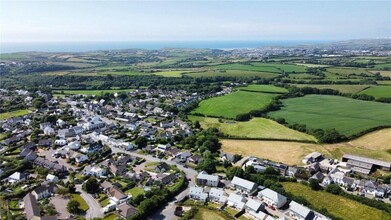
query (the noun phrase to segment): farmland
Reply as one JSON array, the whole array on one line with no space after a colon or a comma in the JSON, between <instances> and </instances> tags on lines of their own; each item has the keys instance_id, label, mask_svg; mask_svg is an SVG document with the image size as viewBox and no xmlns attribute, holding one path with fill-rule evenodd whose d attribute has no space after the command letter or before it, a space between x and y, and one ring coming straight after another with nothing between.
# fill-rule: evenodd
<instances>
[{"instance_id":1,"label":"farmland","mask_svg":"<svg viewBox=\"0 0 391 220\"><path fill-rule=\"evenodd\" d=\"M31 112L27 109L22 109L24 110L18 110L9 112L1 113L0 114L0 120L4 120L9 118L22 116L27 114Z\"/></svg>"},{"instance_id":2,"label":"farmland","mask_svg":"<svg viewBox=\"0 0 391 220\"><path fill-rule=\"evenodd\" d=\"M301 165L303 157L309 153L316 151L326 155L326 156L331 158L340 159L344 153L349 153L368 157L387 161L391 160L391 154L386 151L391 149L391 128L375 131L353 140L346 142L335 144L316 144L282 141L241 140L224 139L221 141L222 145L222 151L234 154L237 153L246 156L255 156L281 162L292 165Z\"/></svg>"},{"instance_id":3,"label":"farmland","mask_svg":"<svg viewBox=\"0 0 391 220\"><path fill-rule=\"evenodd\" d=\"M215 66L215 69L226 70L243 70L252 71L269 72L273 73L292 72L305 72L307 67L298 65L290 64L281 64L275 63L277 64L269 63L263 63L251 62L253 63L245 64L236 63L234 64L227 64Z\"/></svg>"},{"instance_id":4,"label":"farmland","mask_svg":"<svg viewBox=\"0 0 391 220\"><path fill-rule=\"evenodd\" d=\"M152 74L161 76L166 77L181 77L183 73L189 72L187 71L179 70L181 71L176 70L174 71L169 71L155 72Z\"/></svg>"},{"instance_id":5,"label":"farmland","mask_svg":"<svg viewBox=\"0 0 391 220\"><path fill-rule=\"evenodd\" d=\"M376 86L369 88L362 91L358 94L364 94L372 96L376 98L387 97L391 97L391 86Z\"/></svg>"},{"instance_id":6,"label":"farmland","mask_svg":"<svg viewBox=\"0 0 391 220\"><path fill-rule=\"evenodd\" d=\"M387 215L386 213L374 208L365 205L353 200L345 198L341 196L336 195L322 191L313 191L310 187L303 185L299 183L285 183L281 183L286 191L291 193L296 196L301 196L318 209L326 208L331 214L346 220L366 219L377 220L384 220L391 219L391 216Z\"/></svg>"},{"instance_id":7,"label":"farmland","mask_svg":"<svg viewBox=\"0 0 391 220\"><path fill-rule=\"evenodd\" d=\"M337 68L331 67L333 68L327 68L327 71L331 73L334 73L347 76L348 75L352 74L356 74L358 75L362 73L370 74L366 69L360 68Z\"/></svg>"},{"instance_id":8,"label":"farmland","mask_svg":"<svg viewBox=\"0 0 391 220\"><path fill-rule=\"evenodd\" d=\"M272 100L276 95L272 94L263 93L259 93L240 91L238 91L230 94L201 101L198 108L197 108L190 113L195 114L200 114L206 116L211 116L227 118L231 119L236 118L237 115L250 112L252 110L256 110L265 108Z\"/></svg>"},{"instance_id":9,"label":"farmland","mask_svg":"<svg viewBox=\"0 0 391 220\"><path fill-rule=\"evenodd\" d=\"M369 129L381 126L391 126L391 104L373 102L357 100L338 96L316 95L308 95L303 97L283 100L284 105L281 110L269 113L270 116L274 118L283 118L290 124L298 123L299 124L305 124L307 128L314 129L332 129L334 128L340 133L347 136L352 136Z\"/></svg>"},{"instance_id":10,"label":"farmland","mask_svg":"<svg viewBox=\"0 0 391 220\"><path fill-rule=\"evenodd\" d=\"M273 85L250 85L246 87L239 87L236 89L243 91L264 92L267 93L288 93L288 90L284 88L275 86Z\"/></svg>"},{"instance_id":11,"label":"farmland","mask_svg":"<svg viewBox=\"0 0 391 220\"><path fill-rule=\"evenodd\" d=\"M290 129L271 120L263 118L254 118L249 121L245 122L241 122L226 120L220 120L221 122L216 118L211 118L195 116L188 116L193 121L198 120L203 128L215 127L228 136L235 137L246 138L286 140L314 141L317 139L307 134L303 133Z\"/></svg>"},{"instance_id":12,"label":"farmland","mask_svg":"<svg viewBox=\"0 0 391 220\"><path fill-rule=\"evenodd\" d=\"M133 91L133 89L115 89L113 90L53 90L53 93L56 94L73 95L77 94L80 95L99 95L107 93L111 93L128 92Z\"/></svg>"},{"instance_id":13,"label":"farmland","mask_svg":"<svg viewBox=\"0 0 391 220\"><path fill-rule=\"evenodd\" d=\"M309 84L290 84L297 87L309 87L321 89L330 89L337 90L342 93L347 93L354 94L359 92L373 85L337 85L339 84L333 85L334 84L329 85L325 85Z\"/></svg>"},{"instance_id":14,"label":"farmland","mask_svg":"<svg viewBox=\"0 0 391 220\"><path fill-rule=\"evenodd\" d=\"M261 72L254 71L236 70L209 70L207 71L197 72L185 73L184 75L196 78L201 77L250 77L269 78L273 78L279 75L277 73Z\"/></svg>"}]
</instances>

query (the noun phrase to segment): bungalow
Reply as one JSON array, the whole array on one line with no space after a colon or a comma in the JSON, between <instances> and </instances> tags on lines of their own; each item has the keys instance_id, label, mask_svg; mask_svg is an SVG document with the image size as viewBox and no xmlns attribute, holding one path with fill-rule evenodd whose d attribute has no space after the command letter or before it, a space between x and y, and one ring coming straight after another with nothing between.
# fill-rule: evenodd
<instances>
[{"instance_id":1,"label":"bungalow","mask_svg":"<svg viewBox=\"0 0 391 220\"><path fill-rule=\"evenodd\" d=\"M40 141L39 139L38 145L42 147L51 147L52 145L52 140L50 139L41 139Z\"/></svg>"},{"instance_id":2,"label":"bungalow","mask_svg":"<svg viewBox=\"0 0 391 220\"><path fill-rule=\"evenodd\" d=\"M218 202L224 204L226 203L227 199L227 197L224 191L224 190L216 188L211 188L210 192L209 193L209 199L212 201Z\"/></svg>"},{"instance_id":3,"label":"bungalow","mask_svg":"<svg viewBox=\"0 0 391 220\"><path fill-rule=\"evenodd\" d=\"M48 174L46 177L46 181L55 183L59 181L59 178L56 176L52 174Z\"/></svg>"},{"instance_id":4,"label":"bungalow","mask_svg":"<svg viewBox=\"0 0 391 220\"><path fill-rule=\"evenodd\" d=\"M170 170L170 168L168 164L164 162L161 162L157 164L154 169L155 172L160 173L166 172Z\"/></svg>"},{"instance_id":5,"label":"bungalow","mask_svg":"<svg viewBox=\"0 0 391 220\"><path fill-rule=\"evenodd\" d=\"M197 176L196 179L197 185L212 186L217 187L219 183L219 176L215 175L210 175L206 172L205 171L201 171Z\"/></svg>"},{"instance_id":6,"label":"bungalow","mask_svg":"<svg viewBox=\"0 0 391 220\"><path fill-rule=\"evenodd\" d=\"M9 183L13 184L18 182L22 182L27 180L28 176L27 174L18 172L16 172L14 173L7 178Z\"/></svg>"},{"instance_id":7,"label":"bungalow","mask_svg":"<svg viewBox=\"0 0 391 220\"><path fill-rule=\"evenodd\" d=\"M287 173L288 176L293 177L297 177L298 173L298 168L296 167L289 166Z\"/></svg>"},{"instance_id":8,"label":"bungalow","mask_svg":"<svg viewBox=\"0 0 391 220\"><path fill-rule=\"evenodd\" d=\"M71 150L76 150L80 149L81 145L82 144L78 141L74 141L69 143L68 143L66 147L67 148L69 148Z\"/></svg>"},{"instance_id":9,"label":"bungalow","mask_svg":"<svg viewBox=\"0 0 391 220\"><path fill-rule=\"evenodd\" d=\"M208 195L205 191L204 193L204 188L198 187L190 187L189 196L190 199L204 201L205 203L206 199L207 201Z\"/></svg>"},{"instance_id":10,"label":"bungalow","mask_svg":"<svg viewBox=\"0 0 391 220\"><path fill-rule=\"evenodd\" d=\"M198 164L199 162L202 158L200 155L194 155L190 156L188 159L187 157L187 161L195 164Z\"/></svg>"},{"instance_id":11,"label":"bungalow","mask_svg":"<svg viewBox=\"0 0 391 220\"><path fill-rule=\"evenodd\" d=\"M235 208L239 210L243 210L247 201L247 200L244 196L233 193L230 193L230 194L228 198L227 204L230 206Z\"/></svg>"},{"instance_id":12,"label":"bungalow","mask_svg":"<svg viewBox=\"0 0 391 220\"><path fill-rule=\"evenodd\" d=\"M65 139L57 139L59 140L55 140L55 142L54 142L56 146L63 146L67 144L67 140Z\"/></svg>"},{"instance_id":13,"label":"bungalow","mask_svg":"<svg viewBox=\"0 0 391 220\"><path fill-rule=\"evenodd\" d=\"M240 178L235 176L232 180L231 183L234 189L239 190L246 192L247 194L251 194L255 192L257 188L258 185L256 183Z\"/></svg>"},{"instance_id":14,"label":"bungalow","mask_svg":"<svg viewBox=\"0 0 391 220\"><path fill-rule=\"evenodd\" d=\"M117 207L118 209L118 214L122 217L127 219L134 215L138 212L136 208L126 203L123 203Z\"/></svg>"},{"instance_id":15,"label":"bungalow","mask_svg":"<svg viewBox=\"0 0 391 220\"><path fill-rule=\"evenodd\" d=\"M171 147L171 145L167 144L166 145L162 144L158 144L157 149L158 150L164 153L170 149Z\"/></svg>"},{"instance_id":16,"label":"bungalow","mask_svg":"<svg viewBox=\"0 0 391 220\"><path fill-rule=\"evenodd\" d=\"M310 179L316 180L319 184L322 180L323 180L324 176L319 170L318 172L314 174L314 175L309 178Z\"/></svg>"},{"instance_id":17,"label":"bungalow","mask_svg":"<svg viewBox=\"0 0 391 220\"><path fill-rule=\"evenodd\" d=\"M185 162L188 158L192 156L192 153L189 151L185 151L183 152L179 155L179 157L180 161Z\"/></svg>"},{"instance_id":18,"label":"bungalow","mask_svg":"<svg viewBox=\"0 0 391 220\"><path fill-rule=\"evenodd\" d=\"M130 198L115 186L114 186L109 190L108 194L110 198L111 201L116 204L120 204L125 202Z\"/></svg>"},{"instance_id":19,"label":"bungalow","mask_svg":"<svg viewBox=\"0 0 391 220\"><path fill-rule=\"evenodd\" d=\"M49 122L43 122L45 123L40 123L40 125L39 125L41 130L43 130L48 127L51 127L51 123Z\"/></svg>"},{"instance_id":20,"label":"bungalow","mask_svg":"<svg viewBox=\"0 0 391 220\"><path fill-rule=\"evenodd\" d=\"M274 206L272 207L278 208L282 207L287 202L287 198L284 196L274 191L267 188L266 188L258 193L258 197L266 202L269 206Z\"/></svg>"},{"instance_id":21,"label":"bungalow","mask_svg":"<svg viewBox=\"0 0 391 220\"><path fill-rule=\"evenodd\" d=\"M168 150L167 149L167 154L172 157L176 158L180 156L182 152L177 148L172 148Z\"/></svg>"},{"instance_id":22,"label":"bungalow","mask_svg":"<svg viewBox=\"0 0 391 220\"><path fill-rule=\"evenodd\" d=\"M155 180L161 181L160 182L165 185L170 183L178 177L174 174L168 174L170 175L165 174L159 175L160 174L156 175L159 177Z\"/></svg>"},{"instance_id":23,"label":"bungalow","mask_svg":"<svg viewBox=\"0 0 391 220\"><path fill-rule=\"evenodd\" d=\"M316 152L314 152L310 154L305 157L303 161L305 164L309 164L322 161L324 158L321 153Z\"/></svg>"},{"instance_id":24,"label":"bungalow","mask_svg":"<svg viewBox=\"0 0 391 220\"><path fill-rule=\"evenodd\" d=\"M66 124L66 122L61 119L58 119L56 122L56 126L60 127L61 128L65 126Z\"/></svg>"},{"instance_id":25,"label":"bungalow","mask_svg":"<svg viewBox=\"0 0 391 220\"><path fill-rule=\"evenodd\" d=\"M89 165L85 167L83 171L84 175L91 176L101 177L106 175L107 174L107 170L104 168L97 166L96 166Z\"/></svg>"},{"instance_id":26,"label":"bungalow","mask_svg":"<svg viewBox=\"0 0 391 220\"><path fill-rule=\"evenodd\" d=\"M68 153L68 158L76 160L74 161L78 163L82 163L84 162L89 160L87 159L89 159L87 155L83 154L80 153L72 150L71 149Z\"/></svg>"},{"instance_id":27,"label":"bungalow","mask_svg":"<svg viewBox=\"0 0 391 220\"><path fill-rule=\"evenodd\" d=\"M301 205L294 201L291 201L289 205L290 207L289 214L293 219L300 220L311 220L315 218L315 215L313 211L302 205Z\"/></svg>"},{"instance_id":28,"label":"bungalow","mask_svg":"<svg viewBox=\"0 0 391 220\"><path fill-rule=\"evenodd\" d=\"M233 163L237 162L235 160L235 156L232 154L225 153L221 153L220 156L220 160L223 161L228 161L232 163Z\"/></svg>"},{"instance_id":29,"label":"bungalow","mask_svg":"<svg viewBox=\"0 0 391 220\"><path fill-rule=\"evenodd\" d=\"M55 130L51 127L45 127L43 131L45 135L50 136L55 134Z\"/></svg>"}]
</instances>

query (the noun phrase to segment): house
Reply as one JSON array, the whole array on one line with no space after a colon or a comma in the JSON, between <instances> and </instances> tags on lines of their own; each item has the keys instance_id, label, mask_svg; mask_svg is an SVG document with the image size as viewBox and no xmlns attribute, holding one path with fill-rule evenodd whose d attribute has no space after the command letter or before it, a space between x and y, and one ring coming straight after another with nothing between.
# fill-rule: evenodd
<instances>
[{"instance_id":1,"label":"house","mask_svg":"<svg viewBox=\"0 0 391 220\"><path fill-rule=\"evenodd\" d=\"M193 155L189 157L188 156L187 161L195 164L196 164L200 163L198 162L203 158L199 155Z\"/></svg>"},{"instance_id":2,"label":"house","mask_svg":"<svg viewBox=\"0 0 391 220\"><path fill-rule=\"evenodd\" d=\"M164 162L161 162L159 163L155 166L154 171L157 173L161 173L166 172L170 170L170 168L168 164Z\"/></svg>"},{"instance_id":3,"label":"house","mask_svg":"<svg viewBox=\"0 0 391 220\"><path fill-rule=\"evenodd\" d=\"M235 208L239 210L243 210L247 201L247 200L244 196L233 193L230 193L230 194L227 201L227 205L228 205Z\"/></svg>"},{"instance_id":4,"label":"house","mask_svg":"<svg viewBox=\"0 0 391 220\"><path fill-rule=\"evenodd\" d=\"M167 154L172 157L176 158L180 156L182 152L177 148L169 148L171 149L167 150Z\"/></svg>"},{"instance_id":5,"label":"house","mask_svg":"<svg viewBox=\"0 0 391 220\"><path fill-rule=\"evenodd\" d=\"M287 203L287 198L284 196L274 191L267 188L266 188L258 193L258 197L261 199L270 206L272 206L276 208L280 208Z\"/></svg>"},{"instance_id":6,"label":"house","mask_svg":"<svg viewBox=\"0 0 391 220\"><path fill-rule=\"evenodd\" d=\"M223 161L228 161L232 163L233 163L237 162L235 160L235 156L232 154L225 153L221 153L219 156L220 160Z\"/></svg>"},{"instance_id":7,"label":"house","mask_svg":"<svg viewBox=\"0 0 391 220\"><path fill-rule=\"evenodd\" d=\"M257 212L249 211L247 212L253 217L258 220L275 220L277 219L275 219L271 216L261 211ZM277 220L289 220L283 217L278 219Z\"/></svg>"},{"instance_id":8,"label":"house","mask_svg":"<svg viewBox=\"0 0 391 220\"><path fill-rule=\"evenodd\" d=\"M39 220L41 219L40 208L39 210L39 205L35 197L30 193L28 193L23 199L24 204L24 208L26 217L27 220Z\"/></svg>"},{"instance_id":9,"label":"house","mask_svg":"<svg viewBox=\"0 0 391 220\"><path fill-rule=\"evenodd\" d=\"M50 186L44 185L42 185L37 187L31 192L32 196L33 194L37 200L50 197L54 192L54 186L48 185Z\"/></svg>"},{"instance_id":10,"label":"house","mask_svg":"<svg viewBox=\"0 0 391 220\"><path fill-rule=\"evenodd\" d=\"M101 184L101 186L104 192L108 192L113 186L114 185L110 182L106 180L104 180Z\"/></svg>"},{"instance_id":11,"label":"house","mask_svg":"<svg viewBox=\"0 0 391 220\"><path fill-rule=\"evenodd\" d=\"M208 197L208 194L204 192L204 188L200 187L190 187L189 195L189 199L190 198L194 200L206 201Z\"/></svg>"},{"instance_id":12,"label":"house","mask_svg":"<svg viewBox=\"0 0 391 220\"><path fill-rule=\"evenodd\" d=\"M158 180L163 184L165 185L170 183L178 177L174 174L168 174L170 175L163 174L162 176L157 179Z\"/></svg>"},{"instance_id":13,"label":"house","mask_svg":"<svg viewBox=\"0 0 391 220\"><path fill-rule=\"evenodd\" d=\"M313 152L306 156L305 157L303 161L304 164L309 164L322 161L324 158L321 154L317 152Z\"/></svg>"},{"instance_id":14,"label":"house","mask_svg":"<svg viewBox=\"0 0 391 220\"><path fill-rule=\"evenodd\" d=\"M162 144L158 144L157 149L158 150L164 153L170 149L171 147L171 145L167 144L166 145Z\"/></svg>"},{"instance_id":15,"label":"house","mask_svg":"<svg viewBox=\"0 0 391 220\"><path fill-rule=\"evenodd\" d=\"M63 139L57 139L59 140L55 140L55 142L54 142L56 146L63 146L67 144L67 140Z\"/></svg>"},{"instance_id":16,"label":"house","mask_svg":"<svg viewBox=\"0 0 391 220\"><path fill-rule=\"evenodd\" d=\"M122 217L127 219L132 216L136 214L138 213L136 212L138 212L136 208L126 203L123 203L117 207L118 211L118 214Z\"/></svg>"},{"instance_id":17,"label":"house","mask_svg":"<svg viewBox=\"0 0 391 220\"><path fill-rule=\"evenodd\" d=\"M109 190L108 194L110 198L110 199L113 203L118 204L122 203L129 199L127 195L125 194L115 186L114 186L110 189Z\"/></svg>"},{"instance_id":18,"label":"house","mask_svg":"<svg viewBox=\"0 0 391 220\"><path fill-rule=\"evenodd\" d=\"M15 172L7 178L9 183L13 184L18 182L22 182L27 180L28 176L27 174L18 172Z\"/></svg>"},{"instance_id":19,"label":"house","mask_svg":"<svg viewBox=\"0 0 391 220\"><path fill-rule=\"evenodd\" d=\"M61 128L65 126L66 124L66 122L61 119L58 119L56 122L56 126L60 127Z\"/></svg>"},{"instance_id":20,"label":"house","mask_svg":"<svg viewBox=\"0 0 391 220\"><path fill-rule=\"evenodd\" d=\"M67 148L71 150L76 150L80 149L81 145L82 144L78 141L75 141L68 143L66 147Z\"/></svg>"},{"instance_id":21,"label":"house","mask_svg":"<svg viewBox=\"0 0 391 220\"><path fill-rule=\"evenodd\" d=\"M104 168L102 167L89 165L85 167L83 171L84 175L90 176L94 176L99 177L106 176L107 172L106 168Z\"/></svg>"},{"instance_id":22,"label":"house","mask_svg":"<svg viewBox=\"0 0 391 220\"><path fill-rule=\"evenodd\" d=\"M318 172L314 174L314 175L309 178L310 179L316 180L319 184L323 179L324 177L325 176L321 173L323 172L318 171Z\"/></svg>"},{"instance_id":23,"label":"house","mask_svg":"<svg viewBox=\"0 0 391 220\"><path fill-rule=\"evenodd\" d=\"M287 171L287 175L291 177L297 177L298 173L298 168L296 167L289 166L288 170Z\"/></svg>"},{"instance_id":24,"label":"house","mask_svg":"<svg viewBox=\"0 0 391 220\"><path fill-rule=\"evenodd\" d=\"M45 127L43 131L45 135L50 136L55 134L55 130L51 127Z\"/></svg>"},{"instance_id":25,"label":"house","mask_svg":"<svg viewBox=\"0 0 391 220\"><path fill-rule=\"evenodd\" d=\"M209 193L209 200L217 202L224 204L226 203L227 199L227 197L224 191L224 190L216 188L211 188L211 189Z\"/></svg>"},{"instance_id":26,"label":"house","mask_svg":"<svg viewBox=\"0 0 391 220\"><path fill-rule=\"evenodd\" d=\"M215 175L210 175L206 172L205 171L201 171L197 176L196 179L197 185L211 186L216 187L218 186L219 182L219 176Z\"/></svg>"},{"instance_id":27,"label":"house","mask_svg":"<svg viewBox=\"0 0 391 220\"><path fill-rule=\"evenodd\" d=\"M38 145L42 147L51 147L52 145L52 140L50 139L41 139L40 141L39 139Z\"/></svg>"},{"instance_id":28,"label":"house","mask_svg":"<svg viewBox=\"0 0 391 220\"><path fill-rule=\"evenodd\" d=\"M72 150L71 149L68 153L68 158L76 160L74 161L78 163L82 163L84 162L89 160L87 159L89 159L87 155L83 154L80 153Z\"/></svg>"},{"instance_id":29,"label":"house","mask_svg":"<svg viewBox=\"0 0 391 220\"><path fill-rule=\"evenodd\" d=\"M290 207L289 214L293 219L300 220L311 220L315 218L315 215L313 211L302 205L301 205L294 201L291 201L289 205Z\"/></svg>"},{"instance_id":30,"label":"house","mask_svg":"<svg viewBox=\"0 0 391 220\"><path fill-rule=\"evenodd\" d=\"M250 198L245 205L245 209L248 211L251 211L256 213L260 211L264 211L265 210L265 206L261 203L255 200Z\"/></svg>"},{"instance_id":31,"label":"house","mask_svg":"<svg viewBox=\"0 0 391 220\"><path fill-rule=\"evenodd\" d=\"M40 123L40 125L39 125L41 130L43 130L48 127L51 127L51 123L49 122L43 122L45 123Z\"/></svg>"},{"instance_id":32,"label":"house","mask_svg":"<svg viewBox=\"0 0 391 220\"><path fill-rule=\"evenodd\" d=\"M247 194L251 194L255 192L257 188L258 185L255 183L235 176L232 180L231 183L234 189L239 190L246 192Z\"/></svg>"},{"instance_id":33,"label":"house","mask_svg":"<svg viewBox=\"0 0 391 220\"><path fill-rule=\"evenodd\" d=\"M46 177L46 181L55 183L59 181L59 178L57 176L50 174L49 173Z\"/></svg>"},{"instance_id":34,"label":"house","mask_svg":"<svg viewBox=\"0 0 391 220\"><path fill-rule=\"evenodd\" d=\"M192 153L189 151L185 151L183 152L179 155L179 157L180 161L185 162L188 158L192 156Z\"/></svg>"}]
</instances>

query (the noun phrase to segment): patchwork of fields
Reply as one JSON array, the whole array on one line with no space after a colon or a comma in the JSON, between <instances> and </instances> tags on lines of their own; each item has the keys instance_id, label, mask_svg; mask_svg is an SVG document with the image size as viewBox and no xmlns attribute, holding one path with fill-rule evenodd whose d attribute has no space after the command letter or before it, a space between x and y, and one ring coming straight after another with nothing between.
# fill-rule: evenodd
<instances>
[{"instance_id":1,"label":"patchwork of fields","mask_svg":"<svg viewBox=\"0 0 391 220\"><path fill-rule=\"evenodd\" d=\"M387 97L385 98L391 97L391 86L375 86L370 88L369 88L362 91L358 94L364 94L372 96L376 98Z\"/></svg>"},{"instance_id":2,"label":"patchwork of fields","mask_svg":"<svg viewBox=\"0 0 391 220\"><path fill-rule=\"evenodd\" d=\"M215 66L215 69L226 70L239 70L258 71L263 72L280 73L285 72L289 73L296 72L296 73L301 72L305 72L307 68L305 66L292 64L267 63L263 63L251 62L253 63L245 64L241 64L237 63L233 64L226 64Z\"/></svg>"},{"instance_id":3,"label":"patchwork of fields","mask_svg":"<svg viewBox=\"0 0 391 220\"><path fill-rule=\"evenodd\" d=\"M245 87L241 87L235 88L242 91L264 92L267 93L288 93L288 90L284 88L275 86L273 85L250 85Z\"/></svg>"},{"instance_id":4,"label":"patchwork of fields","mask_svg":"<svg viewBox=\"0 0 391 220\"><path fill-rule=\"evenodd\" d=\"M303 97L283 100L284 105L279 111L271 112L267 114L274 118L283 118L290 124L305 124L307 128L316 129L331 129L335 128L340 133L347 136L351 136L372 128L383 126L391 126L391 104L357 100L338 96L318 95L308 95Z\"/></svg>"},{"instance_id":5,"label":"patchwork of fields","mask_svg":"<svg viewBox=\"0 0 391 220\"><path fill-rule=\"evenodd\" d=\"M342 85L334 84L328 85L310 84L292 84L293 86L300 87L309 87L321 89L330 89L337 90L342 93L347 93L354 94L359 92L369 87L374 86L372 85Z\"/></svg>"},{"instance_id":6,"label":"patchwork of fields","mask_svg":"<svg viewBox=\"0 0 391 220\"><path fill-rule=\"evenodd\" d=\"M272 100L276 96L275 94L263 93L248 92L242 91L238 91L230 94L201 101L198 108L197 108L190 113L195 114L200 114L206 116L210 116L227 118L234 119L237 115L250 112L252 110L257 110L265 108Z\"/></svg>"},{"instance_id":7,"label":"patchwork of fields","mask_svg":"<svg viewBox=\"0 0 391 220\"><path fill-rule=\"evenodd\" d=\"M194 122L195 121L199 121L203 129L214 127L228 136L241 138L264 139L286 140L307 141L317 141L313 136L290 129L271 120L263 118L254 118L249 121L245 122L241 122L229 120L220 120L216 118L212 118L196 116L189 116L189 119Z\"/></svg>"},{"instance_id":8,"label":"patchwork of fields","mask_svg":"<svg viewBox=\"0 0 391 220\"><path fill-rule=\"evenodd\" d=\"M346 220L368 219L375 220L387 220L391 219L391 216L386 213L382 211L360 203L356 201L350 199L344 198L344 197L321 191L313 191L310 187L297 183L285 182L287 183L281 183L286 191L291 193L296 196L301 196L314 206L320 209L324 208L328 210L331 214Z\"/></svg>"},{"instance_id":9,"label":"patchwork of fields","mask_svg":"<svg viewBox=\"0 0 391 220\"><path fill-rule=\"evenodd\" d=\"M184 75L196 78L201 77L256 77L268 79L269 78L273 78L279 75L277 73L261 72L254 71L236 70L209 70L207 71L197 72L185 73Z\"/></svg>"}]
</instances>

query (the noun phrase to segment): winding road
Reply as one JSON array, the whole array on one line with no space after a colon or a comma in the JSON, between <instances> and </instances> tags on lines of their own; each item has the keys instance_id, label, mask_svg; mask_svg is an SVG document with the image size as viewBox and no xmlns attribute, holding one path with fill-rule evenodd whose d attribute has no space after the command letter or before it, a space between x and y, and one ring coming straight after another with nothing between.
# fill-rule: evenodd
<instances>
[{"instance_id":1,"label":"winding road","mask_svg":"<svg viewBox=\"0 0 391 220\"><path fill-rule=\"evenodd\" d=\"M85 216L86 219L90 219L94 218L99 217L99 218L104 217L104 213L98 201L94 199L91 195L87 193L82 190L82 185L80 184L78 184L75 186L77 191L81 193L80 196L85 200L89 207L89 208L86 213Z\"/></svg>"}]
</instances>

